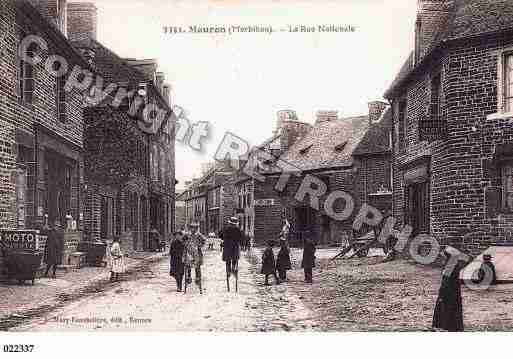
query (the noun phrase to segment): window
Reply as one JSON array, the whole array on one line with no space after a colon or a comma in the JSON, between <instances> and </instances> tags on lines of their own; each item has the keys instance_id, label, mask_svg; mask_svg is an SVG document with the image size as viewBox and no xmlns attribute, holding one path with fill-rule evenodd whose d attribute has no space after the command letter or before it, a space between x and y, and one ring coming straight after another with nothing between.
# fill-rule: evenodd
<instances>
[{"instance_id":1,"label":"window","mask_svg":"<svg viewBox=\"0 0 513 359\"><path fill-rule=\"evenodd\" d=\"M398 111L398 142L399 148L403 148L405 144L405 124L407 103L406 100L402 100L399 104Z\"/></svg>"},{"instance_id":2,"label":"window","mask_svg":"<svg viewBox=\"0 0 513 359\"><path fill-rule=\"evenodd\" d=\"M503 83L504 89L503 93L504 99L504 112L513 112L513 53L509 53L504 56L504 75L503 73L504 79L504 85Z\"/></svg>"},{"instance_id":3,"label":"window","mask_svg":"<svg viewBox=\"0 0 513 359\"><path fill-rule=\"evenodd\" d=\"M57 116L59 120L62 124L66 122L66 96L64 86L65 88L65 80L64 76L62 76L56 79L56 89L55 93L56 97L56 102Z\"/></svg>"},{"instance_id":4,"label":"window","mask_svg":"<svg viewBox=\"0 0 513 359\"><path fill-rule=\"evenodd\" d=\"M502 167L502 173L503 195L503 208L508 211L513 211L513 164L511 163Z\"/></svg>"},{"instance_id":5,"label":"window","mask_svg":"<svg viewBox=\"0 0 513 359\"><path fill-rule=\"evenodd\" d=\"M32 104L33 100L34 84L34 71L33 66L23 60L19 60L19 98L22 103L28 104ZM33 54L33 50L28 50L29 56L33 56L29 53Z\"/></svg>"},{"instance_id":6,"label":"window","mask_svg":"<svg viewBox=\"0 0 513 359\"><path fill-rule=\"evenodd\" d=\"M440 72L432 77L431 82L431 120L436 121L440 119L440 103L441 103L440 99L441 91L440 92L441 84L441 77Z\"/></svg>"}]
</instances>

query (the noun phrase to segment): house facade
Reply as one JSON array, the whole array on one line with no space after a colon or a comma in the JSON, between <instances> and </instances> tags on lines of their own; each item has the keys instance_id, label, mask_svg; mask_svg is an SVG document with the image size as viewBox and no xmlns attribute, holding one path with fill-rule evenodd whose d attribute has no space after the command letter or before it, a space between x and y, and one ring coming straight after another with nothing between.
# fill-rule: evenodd
<instances>
[{"instance_id":1,"label":"house facade","mask_svg":"<svg viewBox=\"0 0 513 359\"><path fill-rule=\"evenodd\" d=\"M342 191L350 195L356 208L360 208L365 203L373 204L383 211L391 208L391 112L385 103L372 101L369 105L369 115L345 118L339 118L336 111L319 111L314 125L311 130L302 137L280 156L279 161L294 169L286 184L279 184L281 174L268 174L269 185L262 189L269 196L273 190L275 194L273 199L281 204L282 212L281 223L286 218L291 225L290 242L300 244L305 237L312 237L320 244L340 243L343 237L351 234L353 222L357 211L345 219L339 219L326 210L325 203L330 194L336 191ZM346 201L340 200L328 206L336 215L344 211ZM275 191L280 185L284 190Z\"/></svg>"},{"instance_id":2,"label":"house facade","mask_svg":"<svg viewBox=\"0 0 513 359\"><path fill-rule=\"evenodd\" d=\"M207 185L199 179L193 179L189 185L185 192L186 223L187 227L194 223L198 223L200 232L203 233L207 233Z\"/></svg>"},{"instance_id":3,"label":"house facade","mask_svg":"<svg viewBox=\"0 0 513 359\"><path fill-rule=\"evenodd\" d=\"M277 112L276 126L272 136L257 147L242 162L241 167L249 166L258 176L250 176L241 169L235 179L235 189L237 205L236 212L239 219L240 227L246 235L253 239L254 245L264 245L267 239L277 239L284 224L285 218L284 208L280 200L280 192L275 190L276 178L266 175L279 157L297 141L308 133L313 125L298 120L297 114L292 110L283 110Z\"/></svg>"},{"instance_id":4,"label":"house facade","mask_svg":"<svg viewBox=\"0 0 513 359\"><path fill-rule=\"evenodd\" d=\"M186 200L185 202L186 191L184 190L179 193L178 192L175 198L175 211L174 228L173 230L174 232L182 230L186 228L186 217L187 219L186 210Z\"/></svg>"},{"instance_id":5,"label":"house facade","mask_svg":"<svg viewBox=\"0 0 513 359\"><path fill-rule=\"evenodd\" d=\"M97 8L89 3L74 3L69 7L68 35L75 47L86 57L96 73L95 89L90 91L84 112L85 122L85 194L84 229L85 239L91 241L112 239L115 235L121 237L123 246L136 250L149 250L149 232L155 228L162 236L167 237L173 229L174 213L174 122L170 107L168 86L164 84L164 75L158 71L156 60L123 59L97 41ZM149 123L144 116L147 108L154 108L162 111ZM107 92L107 96L100 96L101 91Z\"/></svg>"},{"instance_id":6,"label":"house facade","mask_svg":"<svg viewBox=\"0 0 513 359\"><path fill-rule=\"evenodd\" d=\"M56 64L57 57L70 71L76 66L91 71L90 66L66 38L66 1L21 1L2 1L0 8L1 37L0 42L0 165L0 228L11 230L37 230L48 224L60 221L65 230L64 264L67 264L68 255L82 238L84 201L83 195L84 149L83 127L84 123L82 107L84 96L80 89L66 85L71 75ZM3 260L0 255L0 268Z\"/></svg>"},{"instance_id":7,"label":"house facade","mask_svg":"<svg viewBox=\"0 0 513 359\"><path fill-rule=\"evenodd\" d=\"M513 97L512 93L513 71L513 3L509 1L427 1L420 0L415 30L415 47L385 96L392 104L394 115L394 202L393 211L398 223L412 225L414 234L428 233L436 237L443 244L449 244L473 253L478 253L492 244L511 242L513 225L512 202L513 114Z\"/></svg>"}]
</instances>

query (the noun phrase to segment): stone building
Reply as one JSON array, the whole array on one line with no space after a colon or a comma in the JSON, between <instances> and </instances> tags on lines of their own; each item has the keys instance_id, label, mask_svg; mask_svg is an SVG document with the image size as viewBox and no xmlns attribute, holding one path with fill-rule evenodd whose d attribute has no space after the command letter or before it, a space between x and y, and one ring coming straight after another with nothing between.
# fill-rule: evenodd
<instances>
[{"instance_id":1,"label":"stone building","mask_svg":"<svg viewBox=\"0 0 513 359\"><path fill-rule=\"evenodd\" d=\"M169 90L155 60L123 59L97 41L97 8L91 3L73 3L68 6L68 35L75 47L88 59L96 74L95 89L90 91L84 111L85 123L85 187L84 233L87 240L105 240L119 235L122 239L122 244L135 250L149 250L149 232L154 229L165 237L173 230L174 210L174 118L170 107ZM151 121L146 121L145 112L150 113Z\"/></svg>"},{"instance_id":2,"label":"stone building","mask_svg":"<svg viewBox=\"0 0 513 359\"><path fill-rule=\"evenodd\" d=\"M441 0L437 1L419 0L415 34L415 46L400 72L384 96L391 101L394 114L394 215L400 224L412 225L414 234L429 233L438 238L444 244L451 244L465 250L476 253L492 244L512 241L513 218L512 160L513 156L513 86L513 2L492 0L457 1Z\"/></svg>"},{"instance_id":3,"label":"stone building","mask_svg":"<svg viewBox=\"0 0 513 359\"><path fill-rule=\"evenodd\" d=\"M267 173L268 183L261 191L265 192L269 199L280 203L283 209L283 215L291 225L291 241L298 244L306 237L313 237L319 244L339 243L344 235L350 235L356 211L349 217L343 220L336 219L328 213L324 204L330 193L337 191L343 191L350 195L357 210L365 203L371 203L382 210L391 209L391 112L384 103L378 101L369 103L369 114L364 116L339 118L336 111L319 111L313 128L298 140L279 157L279 162L286 163L290 170L283 171L293 173L285 184L277 184L282 173ZM341 200L332 204L333 212L338 213L344 210L345 202ZM301 186L308 189L305 196L299 195ZM318 202L312 199L318 192ZM274 212L270 211L272 216L277 216ZM281 186L282 190L276 191Z\"/></svg>"},{"instance_id":4,"label":"stone building","mask_svg":"<svg viewBox=\"0 0 513 359\"><path fill-rule=\"evenodd\" d=\"M0 6L0 223L0 228L17 230L22 229L40 229L44 223L59 220L66 227L65 241L67 250L75 247L81 237L84 200L82 191L84 162L83 112L82 107L84 97L81 90L72 86L65 87L71 75L61 64L66 64L70 72L75 66L91 71L90 66L72 46L66 37L66 1L1 1ZM25 46L21 46L23 40L32 35L42 39L39 43L31 41ZM34 61L21 57L22 53L32 57ZM76 223L71 222L71 216Z\"/></svg>"},{"instance_id":5,"label":"stone building","mask_svg":"<svg viewBox=\"0 0 513 359\"><path fill-rule=\"evenodd\" d=\"M186 228L186 223L187 218L186 209L186 192L187 191L183 190L176 194L175 201L175 210L174 215L175 215L173 232L179 231Z\"/></svg>"},{"instance_id":6,"label":"stone building","mask_svg":"<svg viewBox=\"0 0 513 359\"><path fill-rule=\"evenodd\" d=\"M183 196L185 201L186 223L188 225L193 222L198 222L202 233L207 234L212 232L217 233L222 229L227 222L229 218L235 214L236 202L235 186L234 182L235 168L226 163L218 162L207 167L201 178L193 180L185 191Z\"/></svg>"},{"instance_id":7,"label":"stone building","mask_svg":"<svg viewBox=\"0 0 513 359\"><path fill-rule=\"evenodd\" d=\"M284 222L285 216L284 209L279 199L278 193L274 189L274 179L265 177L261 180L248 175L241 170L235 177L235 192L237 196L237 202L236 211L241 228L246 235L252 238L256 245L263 245L267 239L278 237ZM257 162L255 172L265 174L270 166L299 139L307 134L311 130L312 125L298 120L296 113L292 110L278 111L276 126L272 136L257 147L248 157ZM241 168L245 166L248 158L242 160Z\"/></svg>"},{"instance_id":8,"label":"stone building","mask_svg":"<svg viewBox=\"0 0 513 359\"><path fill-rule=\"evenodd\" d=\"M236 196L234 180L234 176L236 172L234 168L221 164L217 164L210 172L206 180L207 184L207 233L218 233L225 225L228 221L229 218L235 215L236 203Z\"/></svg>"},{"instance_id":9,"label":"stone building","mask_svg":"<svg viewBox=\"0 0 513 359\"><path fill-rule=\"evenodd\" d=\"M186 222L187 227L194 222L199 224L201 233L206 233L207 229L207 185L200 179L193 179L188 185L185 191Z\"/></svg>"}]
</instances>

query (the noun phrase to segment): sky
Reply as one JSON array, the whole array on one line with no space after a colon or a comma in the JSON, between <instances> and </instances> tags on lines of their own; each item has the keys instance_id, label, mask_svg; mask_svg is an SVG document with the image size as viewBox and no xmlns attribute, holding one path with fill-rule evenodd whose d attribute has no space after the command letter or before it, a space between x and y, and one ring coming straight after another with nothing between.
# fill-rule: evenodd
<instances>
[{"instance_id":1,"label":"sky","mask_svg":"<svg viewBox=\"0 0 513 359\"><path fill-rule=\"evenodd\" d=\"M98 40L122 57L155 58L172 89L172 103L185 109L191 122L208 121L211 135L203 141L204 151L198 152L183 143L176 143L176 177L183 186L184 181L200 175L202 163L211 162L226 131L234 133L252 145L257 145L271 136L276 123L276 112L283 109L296 110L300 121L314 123L317 110L338 110L340 116L363 115L368 112L367 103L381 98L413 47L416 0L341 0L337 1L257 0L93 0L98 9ZM354 33L291 32L223 34L165 34L163 28L169 26L213 25L218 26L245 25L272 26L277 29L295 25L316 26L324 24L351 25L357 29Z\"/></svg>"}]
</instances>

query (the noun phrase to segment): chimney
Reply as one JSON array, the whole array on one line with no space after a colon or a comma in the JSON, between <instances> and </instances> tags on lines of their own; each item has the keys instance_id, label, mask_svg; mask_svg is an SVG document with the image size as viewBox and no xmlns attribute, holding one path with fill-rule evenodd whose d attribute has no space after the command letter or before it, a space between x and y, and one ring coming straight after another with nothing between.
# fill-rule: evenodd
<instances>
[{"instance_id":1,"label":"chimney","mask_svg":"<svg viewBox=\"0 0 513 359\"><path fill-rule=\"evenodd\" d=\"M277 135L280 131L282 129L282 125L284 121L288 121L289 120L293 121L297 121L297 115L295 111L293 110L281 110L277 112L277 118L276 127L274 131L273 130L273 135Z\"/></svg>"},{"instance_id":2,"label":"chimney","mask_svg":"<svg viewBox=\"0 0 513 359\"><path fill-rule=\"evenodd\" d=\"M87 39L97 40L97 7L92 3L85 2L81 3L68 3L67 10L68 8L68 24L67 28L68 34L68 38L73 41L89 40Z\"/></svg>"},{"instance_id":3,"label":"chimney","mask_svg":"<svg viewBox=\"0 0 513 359\"><path fill-rule=\"evenodd\" d=\"M163 89L165 78L165 74L162 72L157 72L156 75L156 86L161 94L163 95Z\"/></svg>"},{"instance_id":4,"label":"chimney","mask_svg":"<svg viewBox=\"0 0 513 359\"><path fill-rule=\"evenodd\" d=\"M171 97L170 99L171 88L169 84L163 84L163 87L162 94L164 98L167 102L168 105L171 106Z\"/></svg>"},{"instance_id":5,"label":"chimney","mask_svg":"<svg viewBox=\"0 0 513 359\"><path fill-rule=\"evenodd\" d=\"M440 31L443 31L452 11L454 0L418 0L418 7L417 18L415 26L415 40L414 63L416 64L422 60L422 59L433 44Z\"/></svg>"},{"instance_id":6,"label":"chimney","mask_svg":"<svg viewBox=\"0 0 513 359\"><path fill-rule=\"evenodd\" d=\"M373 101L368 103L369 113L369 124L371 125L376 122L380 119L383 112L386 108L387 107L387 103L380 101Z\"/></svg>"},{"instance_id":7,"label":"chimney","mask_svg":"<svg viewBox=\"0 0 513 359\"><path fill-rule=\"evenodd\" d=\"M50 22L53 23L66 37L67 23L67 0L29 0L30 4L39 11L40 14Z\"/></svg>"},{"instance_id":8,"label":"chimney","mask_svg":"<svg viewBox=\"0 0 513 359\"><path fill-rule=\"evenodd\" d=\"M329 121L336 120L338 119L338 111L332 111L320 110L322 111L317 111L316 116L316 120L315 124L318 124Z\"/></svg>"}]
</instances>

